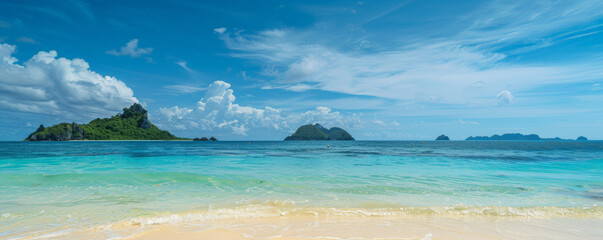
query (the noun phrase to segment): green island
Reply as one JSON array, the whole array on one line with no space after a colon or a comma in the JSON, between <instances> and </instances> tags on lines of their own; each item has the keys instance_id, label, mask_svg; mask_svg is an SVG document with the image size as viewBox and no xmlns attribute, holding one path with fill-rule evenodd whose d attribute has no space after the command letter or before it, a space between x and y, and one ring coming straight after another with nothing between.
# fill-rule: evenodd
<instances>
[{"instance_id":1,"label":"green island","mask_svg":"<svg viewBox=\"0 0 603 240\"><path fill-rule=\"evenodd\" d=\"M295 133L289 136L284 139L285 141L296 140L354 140L354 138L346 131L340 128L335 127L328 129L322 127L319 123L312 124L304 125L298 128Z\"/></svg>"},{"instance_id":2,"label":"green island","mask_svg":"<svg viewBox=\"0 0 603 240\"><path fill-rule=\"evenodd\" d=\"M146 110L140 104L136 103L128 108L124 108L122 113L109 118L98 118L93 120L87 124L67 123L62 123L46 128L42 125L33 133L28 136L24 141L58 141L81 140L191 140L186 138L180 138L175 136L169 132L158 128L149 121Z\"/></svg>"}]
</instances>

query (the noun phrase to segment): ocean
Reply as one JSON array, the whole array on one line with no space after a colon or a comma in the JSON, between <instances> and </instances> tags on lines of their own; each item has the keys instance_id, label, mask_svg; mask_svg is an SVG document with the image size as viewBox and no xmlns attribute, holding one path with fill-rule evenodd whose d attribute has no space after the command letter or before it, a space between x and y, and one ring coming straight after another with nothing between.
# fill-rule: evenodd
<instances>
[{"instance_id":1,"label":"ocean","mask_svg":"<svg viewBox=\"0 0 603 240\"><path fill-rule=\"evenodd\" d=\"M322 216L354 218L381 217L444 217L533 218L592 219L588 224L603 223L603 141L314 141L204 142L182 141L80 141L74 142L0 142L0 239L40 238L45 239L72 239L71 234L94 231L89 238L116 239L130 236L139 229L160 224L190 226L207 229L217 220L276 218L290 216ZM268 233L250 232L244 236L272 237Z\"/></svg>"}]
</instances>

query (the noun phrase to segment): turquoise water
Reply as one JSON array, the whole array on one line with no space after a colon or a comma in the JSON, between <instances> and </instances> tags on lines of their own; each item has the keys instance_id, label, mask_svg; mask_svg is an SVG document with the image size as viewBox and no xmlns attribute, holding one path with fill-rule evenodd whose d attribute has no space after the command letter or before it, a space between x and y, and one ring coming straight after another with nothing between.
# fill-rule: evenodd
<instances>
[{"instance_id":1,"label":"turquoise water","mask_svg":"<svg viewBox=\"0 0 603 240\"><path fill-rule=\"evenodd\" d=\"M80 227L89 227L136 218L165 214L216 209L232 209L243 206L266 206L281 209L363 209L382 212L388 209L413 214L429 213L494 214L506 215L538 213L543 214L582 214L600 216L603 199L603 141L576 142L572 141L455 141L445 142L379 141L325 142L321 141L281 142L248 142L132 141L128 142L0 142L0 237L18 238L34 231L50 232Z\"/></svg>"}]
</instances>

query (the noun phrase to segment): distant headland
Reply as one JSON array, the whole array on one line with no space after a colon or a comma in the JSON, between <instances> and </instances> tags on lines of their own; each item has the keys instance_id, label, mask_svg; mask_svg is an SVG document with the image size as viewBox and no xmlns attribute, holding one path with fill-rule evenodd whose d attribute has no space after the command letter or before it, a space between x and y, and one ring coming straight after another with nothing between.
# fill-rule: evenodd
<instances>
[{"instance_id":1,"label":"distant headland","mask_svg":"<svg viewBox=\"0 0 603 240\"><path fill-rule=\"evenodd\" d=\"M500 135L496 134L491 136L492 137L484 136L474 136L476 137L471 136L466 139L467 140L474 140L472 141L481 140L532 140L536 141L541 140L549 141L562 140L569 141L572 139L563 139L558 137L552 138L541 138L539 135L535 134L531 134L525 135L518 133L507 133ZM576 139L576 140L581 141L587 141L586 137L581 136Z\"/></svg>"},{"instance_id":2,"label":"distant headland","mask_svg":"<svg viewBox=\"0 0 603 240\"><path fill-rule=\"evenodd\" d=\"M175 136L169 132L159 129L149 121L147 114L147 110L142 107L142 105L136 103L128 108L124 108L122 113L109 118L99 118L92 120L89 124L66 123L62 123L49 127L40 126L36 131L28 136L24 141L58 141L81 140L189 140L185 138L180 138Z\"/></svg>"},{"instance_id":3,"label":"distant headland","mask_svg":"<svg viewBox=\"0 0 603 240\"><path fill-rule=\"evenodd\" d=\"M331 128L327 129L323 127L320 124L316 123L314 124L310 124L299 127L295 133L289 136L284 139L285 141L296 140L355 140L348 132L340 128L336 127Z\"/></svg>"}]
</instances>

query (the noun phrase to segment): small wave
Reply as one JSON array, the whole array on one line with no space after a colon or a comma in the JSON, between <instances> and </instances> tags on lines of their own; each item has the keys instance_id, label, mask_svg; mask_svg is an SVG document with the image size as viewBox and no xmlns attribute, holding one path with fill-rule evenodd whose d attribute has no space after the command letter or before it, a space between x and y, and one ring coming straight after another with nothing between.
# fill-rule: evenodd
<instances>
[{"instance_id":1,"label":"small wave","mask_svg":"<svg viewBox=\"0 0 603 240\"><path fill-rule=\"evenodd\" d=\"M369 209L359 208L328 208L296 207L294 202L268 202L263 204L241 207L213 209L203 211L163 214L152 216L141 216L126 221L126 225L182 224L181 223L199 224L210 221L229 219L249 219L294 216L313 216L359 218L368 217L394 217L427 216L462 217L467 216L508 217L591 217L599 218L603 217L603 207L596 206L590 207L519 207L497 206L472 206L460 205L437 207L408 207Z\"/></svg>"}]
</instances>

